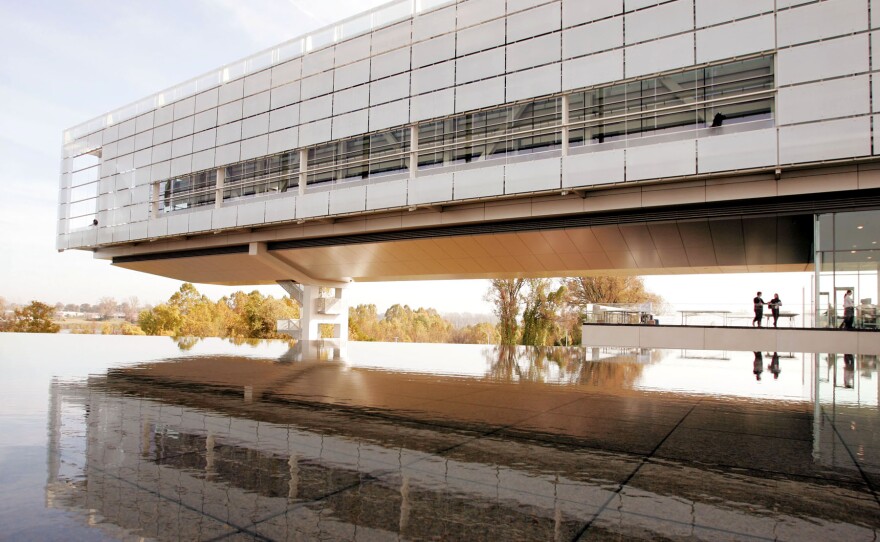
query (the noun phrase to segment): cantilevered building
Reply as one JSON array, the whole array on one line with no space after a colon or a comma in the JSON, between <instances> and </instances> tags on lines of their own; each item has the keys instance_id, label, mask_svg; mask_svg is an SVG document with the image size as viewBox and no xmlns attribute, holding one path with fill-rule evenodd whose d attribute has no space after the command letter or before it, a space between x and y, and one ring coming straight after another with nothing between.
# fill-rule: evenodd
<instances>
[{"instance_id":1,"label":"cantilevered building","mask_svg":"<svg viewBox=\"0 0 880 542\"><path fill-rule=\"evenodd\" d=\"M451 0L407 0L394 2L233 63L64 132L57 249L87 249L119 266L195 282L238 285L283 282L307 302L306 321L339 321L346 313L339 291L351 281L585 274L821 270L814 298L819 306L840 304L843 286L856 288L856 298L876 302L878 286L876 243L880 238L880 164L876 163L873 42L880 9L873 0ZM337 287L337 299L321 299L313 286Z\"/></svg>"}]
</instances>

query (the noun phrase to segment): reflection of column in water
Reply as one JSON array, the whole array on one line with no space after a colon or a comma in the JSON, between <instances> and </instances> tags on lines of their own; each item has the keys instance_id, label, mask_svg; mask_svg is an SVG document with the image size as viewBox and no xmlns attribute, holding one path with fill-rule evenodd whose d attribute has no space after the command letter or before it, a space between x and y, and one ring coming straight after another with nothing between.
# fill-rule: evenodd
<instances>
[{"instance_id":1,"label":"reflection of column in water","mask_svg":"<svg viewBox=\"0 0 880 542\"><path fill-rule=\"evenodd\" d=\"M404 474L402 478L400 490L401 500L399 526L399 533L404 533L407 528L411 509L410 496L410 484L408 475Z\"/></svg>"},{"instance_id":2,"label":"reflection of column in water","mask_svg":"<svg viewBox=\"0 0 880 542\"><path fill-rule=\"evenodd\" d=\"M209 433L206 438L206 465L205 469L207 474L211 475L214 471L215 455L215 437L213 433Z\"/></svg>"},{"instance_id":3,"label":"reflection of column in water","mask_svg":"<svg viewBox=\"0 0 880 542\"><path fill-rule=\"evenodd\" d=\"M298 464L298 459L296 453L291 453L288 461L290 478L288 492L288 500L292 501L296 500L298 492L299 471Z\"/></svg>"},{"instance_id":4,"label":"reflection of column in water","mask_svg":"<svg viewBox=\"0 0 880 542\"><path fill-rule=\"evenodd\" d=\"M812 455L814 460L819 461L821 454L820 449L821 416L820 393L820 374L819 370L820 360L820 354L814 352L813 356L814 362L813 366L814 370L813 387L813 446Z\"/></svg>"}]
</instances>

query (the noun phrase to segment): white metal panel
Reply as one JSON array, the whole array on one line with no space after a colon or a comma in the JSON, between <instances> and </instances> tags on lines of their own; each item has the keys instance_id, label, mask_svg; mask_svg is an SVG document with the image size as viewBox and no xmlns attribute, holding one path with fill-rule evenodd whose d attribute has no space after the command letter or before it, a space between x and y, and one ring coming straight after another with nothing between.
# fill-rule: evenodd
<instances>
[{"instance_id":1,"label":"white metal panel","mask_svg":"<svg viewBox=\"0 0 880 542\"><path fill-rule=\"evenodd\" d=\"M373 81L370 85L370 105L375 105L392 101L407 97L409 94L410 86L409 73L404 73L376 81Z\"/></svg>"},{"instance_id":2,"label":"white metal panel","mask_svg":"<svg viewBox=\"0 0 880 542\"><path fill-rule=\"evenodd\" d=\"M632 11L652 6L661 3L662 0L625 0L625 8L627 12Z\"/></svg>"},{"instance_id":3,"label":"white metal panel","mask_svg":"<svg viewBox=\"0 0 880 542\"><path fill-rule=\"evenodd\" d=\"M242 100L237 101L222 105L218 109L218 116L217 123L220 125L239 120L242 118Z\"/></svg>"},{"instance_id":4,"label":"white metal panel","mask_svg":"<svg viewBox=\"0 0 880 542\"><path fill-rule=\"evenodd\" d=\"M265 222L274 222L292 220L296 217L296 205L297 197L293 196L285 196L270 199L266 203Z\"/></svg>"},{"instance_id":5,"label":"white metal panel","mask_svg":"<svg viewBox=\"0 0 880 542\"><path fill-rule=\"evenodd\" d=\"M700 27L717 24L761 13L772 13L774 9L774 0L751 0L744 2L739 2L727 0L696 0L695 5L697 27Z\"/></svg>"},{"instance_id":6,"label":"white metal panel","mask_svg":"<svg viewBox=\"0 0 880 542\"><path fill-rule=\"evenodd\" d=\"M626 66L625 73L626 77L632 77L688 66L694 64L694 39L693 32L629 47L626 50Z\"/></svg>"},{"instance_id":7,"label":"white metal panel","mask_svg":"<svg viewBox=\"0 0 880 542\"><path fill-rule=\"evenodd\" d=\"M416 95L448 87L453 86L455 82L455 62L451 60L450 61L426 67L412 72L411 85L411 94Z\"/></svg>"},{"instance_id":8,"label":"white metal panel","mask_svg":"<svg viewBox=\"0 0 880 542\"><path fill-rule=\"evenodd\" d=\"M409 98L369 108L369 130L371 131L409 123Z\"/></svg>"},{"instance_id":9,"label":"white metal panel","mask_svg":"<svg viewBox=\"0 0 880 542\"><path fill-rule=\"evenodd\" d=\"M266 215L266 202L263 201L238 205L237 218L237 227L260 224L264 223Z\"/></svg>"},{"instance_id":10,"label":"white metal panel","mask_svg":"<svg viewBox=\"0 0 880 542\"><path fill-rule=\"evenodd\" d=\"M321 97L302 102L300 113L301 122L306 123L314 120L331 116L332 112L333 95L326 95Z\"/></svg>"},{"instance_id":11,"label":"white metal panel","mask_svg":"<svg viewBox=\"0 0 880 542\"><path fill-rule=\"evenodd\" d=\"M410 47L405 47L380 55L376 56L371 59L371 80L376 80L407 71L410 69Z\"/></svg>"},{"instance_id":12,"label":"white metal panel","mask_svg":"<svg viewBox=\"0 0 880 542\"><path fill-rule=\"evenodd\" d=\"M413 18L412 33L412 38L414 42L428 39L434 37L454 28L456 23L456 5L422 14L417 15Z\"/></svg>"},{"instance_id":13,"label":"white metal panel","mask_svg":"<svg viewBox=\"0 0 880 542\"><path fill-rule=\"evenodd\" d=\"M868 75L836 79L814 83L781 88L778 92L777 109L777 118L780 125L790 124L869 113L870 107L870 84Z\"/></svg>"},{"instance_id":14,"label":"white metal panel","mask_svg":"<svg viewBox=\"0 0 880 542\"><path fill-rule=\"evenodd\" d=\"M133 163L134 168L138 169L143 168L150 165L152 162L151 156L152 152L152 148L147 148L142 150L134 152Z\"/></svg>"},{"instance_id":15,"label":"white metal panel","mask_svg":"<svg viewBox=\"0 0 880 542\"><path fill-rule=\"evenodd\" d=\"M299 80L301 76L301 69L302 61L300 57L272 67L271 71L272 87L276 87L290 83Z\"/></svg>"},{"instance_id":16,"label":"white metal panel","mask_svg":"<svg viewBox=\"0 0 880 542\"><path fill-rule=\"evenodd\" d=\"M507 39L508 43L555 31L561 29L561 5L558 1L511 15L507 17Z\"/></svg>"},{"instance_id":17,"label":"white metal panel","mask_svg":"<svg viewBox=\"0 0 880 542\"><path fill-rule=\"evenodd\" d=\"M324 72L308 77L302 79L301 84L301 99L305 100L327 94L333 91L334 85L334 71L330 71Z\"/></svg>"},{"instance_id":18,"label":"white metal panel","mask_svg":"<svg viewBox=\"0 0 880 542\"><path fill-rule=\"evenodd\" d=\"M460 56L491 48L500 46L505 43L505 22L503 18L480 25L472 27L459 31L457 37L457 54Z\"/></svg>"},{"instance_id":19,"label":"white metal panel","mask_svg":"<svg viewBox=\"0 0 880 542\"><path fill-rule=\"evenodd\" d=\"M335 57L335 65L338 67L367 58L369 56L371 48L371 35L367 34L359 37L339 42L336 46Z\"/></svg>"},{"instance_id":20,"label":"white metal panel","mask_svg":"<svg viewBox=\"0 0 880 542\"><path fill-rule=\"evenodd\" d=\"M217 145L215 156L215 164L218 166L226 165L240 161L240 141L235 142L227 145Z\"/></svg>"},{"instance_id":21,"label":"white metal panel","mask_svg":"<svg viewBox=\"0 0 880 542\"><path fill-rule=\"evenodd\" d=\"M296 208L296 218L306 218L318 216L325 216L328 214L329 202L329 196L330 192L319 192L315 193L308 193L297 197Z\"/></svg>"},{"instance_id":22,"label":"white metal panel","mask_svg":"<svg viewBox=\"0 0 880 542\"><path fill-rule=\"evenodd\" d=\"M212 211L209 207L208 209L196 211L189 213L188 230L191 233L210 230L212 226Z\"/></svg>"},{"instance_id":23,"label":"white metal panel","mask_svg":"<svg viewBox=\"0 0 880 542\"><path fill-rule=\"evenodd\" d=\"M693 0L677 0L660 6L629 13L625 17L626 34L625 38L627 44L637 43L679 33L693 29ZM627 9L631 8L628 3Z\"/></svg>"},{"instance_id":24,"label":"white metal panel","mask_svg":"<svg viewBox=\"0 0 880 542\"><path fill-rule=\"evenodd\" d=\"M322 143L330 140L331 136L331 119L325 119L319 121L300 125L299 130L299 144L302 146L307 146L318 143Z\"/></svg>"},{"instance_id":25,"label":"white metal panel","mask_svg":"<svg viewBox=\"0 0 880 542\"><path fill-rule=\"evenodd\" d=\"M102 147L102 160L108 160L114 158L118 155L117 149L118 145L117 142L107 144ZM71 159L68 158L64 161L71 160ZM169 140L170 138L170 129L169 131Z\"/></svg>"},{"instance_id":26,"label":"white metal panel","mask_svg":"<svg viewBox=\"0 0 880 542\"><path fill-rule=\"evenodd\" d=\"M188 231L189 214L185 213L173 213L168 216L167 233L169 235L177 235L187 233Z\"/></svg>"},{"instance_id":27,"label":"white metal panel","mask_svg":"<svg viewBox=\"0 0 880 542\"><path fill-rule=\"evenodd\" d=\"M130 136L120 140L117 143L117 155L119 156L131 153L134 151L134 136ZM180 133L181 136L186 134Z\"/></svg>"},{"instance_id":28,"label":"white metal panel","mask_svg":"<svg viewBox=\"0 0 880 542\"><path fill-rule=\"evenodd\" d=\"M346 113L367 107L369 105L370 87L366 85L356 87L340 91L334 93L333 106L333 111L335 115Z\"/></svg>"},{"instance_id":29,"label":"white metal panel","mask_svg":"<svg viewBox=\"0 0 880 542\"><path fill-rule=\"evenodd\" d=\"M240 140L241 138L241 121L235 121L237 122L222 125L217 128L216 142L217 146Z\"/></svg>"},{"instance_id":30,"label":"white metal panel","mask_svg":"<svg viewBox=\"0 0 880 542\"><path fill-rule=\"evenodd\" d=\"M822 2L801 6L792 9L779 11L777 16L778 32L777 40L780 47L837 36L849 34L867 29L868 23L867 0L827 0Z\"/></svg>"},{"instance_id":31,"label":"white metal panel","mask_svg":"<svg viewBox=\"0 0 880 542\"><path fill-rule=\"evenodd\" d=\"M453 185L453 174L451 172L429 175L420 172L420 176L415 179L410 180L408 186L408 203L411 205L424 204L452 201Z\"/></svg>"},{"instance_id":32,"label":"white metal panel","mask_svg":"<svg viewBox=\"0 0 880 542\"><path fill-rule=\"evenodd\" d=\"M779 131L780 163L784 164L864 156L871 154L870 135L870 116L860 117L819 122L815 123L781 127Z\"/></svg>"},{"instance_id":33,"label":"white metal panel","mask_svg":"<svg viewBox=\"0 0 880 542\"><path fill-rule=\"evenodd\" d=\"M562 80L563 90L568 90L615 81L623 78L624 65L623 60L623 49L619 49L570 60L563 61L563 71Z\"/></svg>"},{"instance_id":34,"label":"white metal panel","mask_svg":"<svg viewBox=\"0 0 880 542\"><path fill-rule=\"evenodd\" d=\"M677 141L628 147L626 151L626 181L689 175L696 174L696 153L694 140Z\"/></svg>"},{"instance_id":35,"label":"white metal panel","mask_svg":"<svg viewBox=\"0 0 880 542\"><path fill-rule=\"evenodd\" d=\"M150 186L141 184L132 189L132 204L147 204L149 200L150 196Z\"/></svg>"},{"instance_id":36,"label":"white metal panel","mask_svg":"<svg viewBox=\"0 0 880 542\"><path fill-rule=\"evenodd\" d=\"M563 58L570 58L593 53L618 47L623 44L623 17L613 17L563 31Z\"/></svg>"},{"instance_id":37,"label":"white metal panel","mask_svg":"<svg viewBox=\"0 0 880 542\"><path fill-rule=\"evenodd\" d=\"M407 206L407 188L408 182L405 178L401 180L387 181L372 184L367 187L367 203L366 208L370 210Z\"/></svg>"},{"instance_id":38,"label":"white metal panel","mask_svg":"<svg viewBox=\"0 0 880 542\"><path fill-rule=\"evenodd\" d=\"M172 138L172 124L166 124L161 126L155 127L153 131L153 146L158 145L162 143L169 142Z\"/></svg>"},{"instance_id":39,"label":"white metal panel","mask_svg":"<svg viewBox=\"0 0 880 542\"><path fill-rule=\"evenodd\" d=\"M264 92L262 93L244 98L243 103L243 117L247 117L267 112L269 110L270 102L270 92Z\"/></svg>"},{"instance_id":40,"label":"white metal panel","mask_svg":"<svg viewBox=\"0 0 880 542\"><path fill-rule=\"evenodd\" d=\"M172 141L172 158L176 158L188 154L192 152L193 137L191 136L180 138ZM117 161L117 163L124 158L120 157Z\"/></svg>"},{"instance_id":41,"label":"white metal panel","mask_svg":"<svg viewBox=\"0 0 880 542\"><path fill-rule=\"evenodd\" d=\"M102 227L97 229L97 244L108 244L112 242L113 227ZM84 236L84 239L88 239L89 235L87 232ZM105 223L107 221L99 219L101 223Z\"/></svg>"},{"instance_id":42,"label":"white metal panel","mask_svg":"<svg viewBox=\"0 0 880 542\"><path fill-rule=\"evenodd\" d=\"M188 174L192 172L192 163L191 154L177 158L173 158L171 161L171 175L175 176Z\"/></svg>"},{"instance_id":43,"label":"white metal panel","mask_svg":"<svg viewBox=\"0 0 880 542\"><path fill-rule=\"evenodd\" d=\"M272 132L269 135L268 151L270 155L289 150L294 149L298 146L298 128L294 127L288 129Z\"/></svg>"},{"instance_id":44,"label":"white metal panel","mask_svg":"<svg viewBox=\"0 0 880 542\"><path fill-rule=\"evenodd\" d=\"M212 229L217 230L231 228L235 227L237 219L237 206L230 206L228 207L222 207L212 211Z\"/></svg>"},{"instance_id":45,"label":"white metal panel","mask_svg":"<svg viewBox=\"0 0 880 542\"><path fill-rule=\"evenodd\" d=\"M299 121L299 104L294 104L294 105L272 110L269 114L269 131L275 131L295 126Z\"/></svg>"},{"instance_id":46,"label":"white metal panel","mask_svg":"<svg viewBox=\"0 0 880 542\"><path fill-rule=\"evenodd\" d=\"M374 56L391 50L409 45L411 38L411 23L409 19L400 23L374 31L372 35L372 44L371 49Z\"/></svg>"},{"instance_id":47,"label":"white metal panel","mask_svg":"<svg viewBox=\"0 0 880 542\"><path fill-rule=\"evenodd\" d=\"M506 85L506 100L511 101L540 96L559 92L561 85L561 63L556 63L523 71L508 75Z\"/></svg>"},{"instance_id":48,"label":"white metal panel","mask_svg":"<svg viewBox=\"0 0 880 542\"><path fill-rule=\"evenodd\" d=\"M194 117L190 116L176 121L172 124L173 136L175 138L191 135L194 130ZM131 139L133 144L133 138L127 138L119 141L119 153L123 155L123 144Z\"/></svg>"},{"instance_id":49,"label":"white metal panel","mask_svg":"<svg viewBox=\"0 0 880 542\"><path fill-rule=\"evenodd\" d=\"M412 97L411 100L411 121L415 122L448 115L454 113L455 93L455 89L449 88L440 91Z\"/></svg>"},{"instance_id":50,"label":"white metal panel","mask_svg":"<svg viewBox=\"0 0 880 542\"><path fill-rule=\"evenodd\" d=\"M140 133L150 129L153 127L154 117L154 112L150 111L136 117L135 128L135 133Z\"/></svg>"},{"instance_id":51,"label":"white metal panel","mask_svg":"<svg viewBox=\"0 0 880 542\"><path fill-rule=\"evenodd\" d=\"M457 59L456 78L458 84L465 83L504 73L505 69L505 52L504 48L497 48L462 58Z\"/></svg>"},{"instance_id":52,"label":"white metal panel","mask_svg":"<svg viewBox=\"0 0 880 542\"><path fill-rule=\"evenodd\" d=\"M242 99L243 97L243 79L238 79L225 83L219 87L219 99L218 104L223 104Z\"/></svg>"},{"instance_id":53,"label":"white metal panel","mask_svg":"<svg viewBox=\"0 0 880 542\"><path fill-rule=\"evenodd\" d=\"M151 167L151 173L154 179L165 179L171 176L170 169L170 160L160 162L156 162L155 159L153 164Z\"/></svg>"},{"instance_id":54,"label":"white metal panel","mask_svg":"<svg viewBox=\"0 0 880 542\"><path fill-rule=\"evenodd\" d=\"M130 225L130 232L131 240L140 240L147 239L149 235L148 230L149 223L144 219L143 221L137 222Z\"/></svg>"},{"instance_id":55,"label":"white metal panel","mask_svg":"<svg viewBox=\"0 0 880 542\"><path fill-rule=\"evenodd\" d=\"M135 172L135 181L136 185L142 185L149 184L153 180L151 174L152 166L145 166L138 168ZM150 149L146 149L149 151Z\"/></svg>"},{"instance_id":56,"label":"white metal panel","mask_svg":"<svg viewBox=\"0 0 880 542\"><path fill-rule=\"evenodd\" d=\"M215 146L216 142L216 129L212 128L212 129L196 133L193 137L193 151L198 152ZM155 153L154 155L154 162L155 160Z\"/></svg>"},{"instance_id":57,"label":"white metal panel","mask_svg":"<svg viewBox=\"0 0 880 542\"><path fill-rule=\"evenodd\" d=\"M347 213L362 212L365 210L366 202L366 186L356 186L332 190L329 194L329 214L334 215Z\"/></svg>"},{"instance_id":58,"label":"white metal panel","mask_svg":"<svg viewBox=\"0 0 880 542\"><path fill-rule=\"evenodd\" d=\"M505 194L512 194L557 189L561 187L561 158L555 157L514 163L506 165Z\"/></svg>"},{"instance_id":59,"label":"white metal panel","mask_svg":"<svg viewBox=\"0 0 880 542\"><path fill-rule=\"evenodd\" d=\"M302 78L325 71L330 70L334 67L334 58L335 52L334 47L326 47L326 48L306 53L302 58Z\"/></svg>"},{"instance_id":60,"label":"white metal panel","mask_svg":"<svg viewBox=\"0 0 880 542\"><path fill-rule=\"evenodd\" d=\"M118 139L118 125L113 125L104 129L103 134L103 141L105 145ZM154 117L154 126L156 125L155 120L155 114Z\"/></svg>"},{"instance_id":61,"label":"white metal panel","mask_svg":"<svg viewBox=\"0 0 880 542\"><path fill-rule=\"evenodd\" d=\"M697 62L701 63L773 49L775 45L774 40L775 17L771 14L722 25L696 32L697 56Z\"/></svg>"},{"instance_id":62,"label":"white metal panel","mask_svg":"<svg viewBox=\"0 0 880 542\"><path fill-rule=\"evenodd\" d=\"M775 164L777 156L776 130L771 128L760 130L700 137L697 142L699 173L703 173L771 166Z\"/></svg>"},{"instance_id":63,"label":"white metal panel","mask_svg":"<svg viewBox=\"0 0 880 542\"><path fill-rule=\"evenodd\" d=\"M456 112L462 112L497 104L504 103L505 99L505 79L503 76L456 87Z\"/></svg>"},{"instance_id":64,"label":"white metal panel","mask_svg":"<svg viewBox=\"0 0 880 542\"><path fill-rule=\"evenodd\" d=\"M504 165L498 165L496 166L486 166L468 170L454 172L454 199L459 200L502 195L504 192Z\"/></svg>"},{"instance_id":65,"label":"white metal panel","mask_svg":"<svg viewBox=\"0 0 880 542\"><path fill-rule=\"evenodd\" d=\"M131 213L131 221L134 222L145 221L149 218L149 214L150 206L148 203L140 203L132 206Z\"/></svg>"},{"instance_id":66,"label":"white metal panel","mask_svg":"<svg viewBox=\"0 0 880 542\"><path fill-rule=\"evenodd\" d=\"M370 60L367 59L344 66L340 67L335 70L334 83L334 90L339 90L362 84L369 81L370 71Z\"/></svg>"},{"instance_id":67,"label":"white metal panel","mask_svg":"<svg viewBox=\"0 0 880 542\"><path fill-rule=\"evenodd\" d=\"M200 132L215 127L217 124L217 108L212 108L196 114L194 118L194 132Z\"/></svg>"},{"instance_id":68,"label":"white metal panel","mask_svg":"<svg viewBox=\"0 0 880 542\"><path fill-rule=\"evenodd\" d=\"M423 42L414 44L412 48L412 67L416 68L444 61L455 56L456 46L456 34L448 34Z\"/></svg>"},{"instance_id":69,"label":"white metal panel","mask_svg":"<svg viewBox=\"0 0 880 542\"><path fill-rule=\"evenodd\" d=\"M539 6L543 4L551 3L554 0L507 0L507 13L510 14L525 10L531 8ZM560 0L556 0L557 4Z\"/></svg>"},{"instance_id":70,"label":"white metal panel","mask_svg":"<svg viewBox=\"0 0 880 542\"><path fill-rule=\"evenodd\" d=\"M174 119L176 120L193 115L195 112L195 97L191 97L177 101L173 104L174 114Z\"/></svg>"},{"instance_id":71,"label":"white metal panel","mask_svg":"<svg viewBox=\"0 0 880 542\"><path fill-rule=\"evenodd\" d=\"M169 123L173 121L173 106L169 105L155 109L154 120L154 127L163 125ZM122 137L126 137L118 133L116 138ZM119 129L119 125L115 128Z\"/></svg>"},{"instance_id":72,"label":"white metal panel","mask_svg":"<svg viewBox=\"0 0 880 542\"><path fill-rule=\"evenodd\" d=\"M561 60L561 32L556 32L551 34L523 41L507 46L507 72L512 72Z\"/></svg>"},{"instance_id":73,"label":"white metal panel","mask_svg":"<svg viewBox=\"0 0 880 542\"><path fill-rule=\"evenodd\" d=\"M115 226L112 230L113 243L117 243L126 242L130 240L130 228L127 224Z\"/></svg>"},{"instance_id":74,"label":"white metal panel","mask_svg":"<svg viewBox=\"0 0 880 542\"><path fill-rule=\"evenodd\" d=\"M244 95L247 96L255 94L269 90L271 85L271 70L267 69L262 71L246 76L244 80Z\"/></svg>"},{"instance_id":75,"label":"white metal panel","mask_svg":"<svg viewBox=\"0 0 880 542\"><path fill-rule=\"evenodd\" d=\"M345 138L368 132L368 119L369 111L365 109L333 117L332 125L332 138L335 139Z\"/></svg>"},{"instance_id":76,"label":"white metal panel","mask_svg":"<svg viewBox=\"0 0 880 542\"><path fill-rule=\"evenodd\" d=\"M152 128L147 131L140 133L135 136L134 143L134 150L137 151L148 148L148 147L152 146Z\"/></svg>"},{"instance_id":77,"label":"white metal panel","mask_svg":"<svg viewBox=\"0 0 880 542\"><path fill-rule=\"evenodd\" d=\"M777 60L777 77L779 86L828 78L869 71L869 58L868 35L860 34L779 50Z\"/></svg>"},{"instance_id":78,"label":"white metal panel","mask_svg":"<svg viewBox=\"0 0 880 542\"><path fill-rule=\"evenodd\" d=\"M297 80L297 82L287 84L273 89L270 93L271 108L277 108L292 104L300 100L300 84Z\"/></svg>"},{"instance_id":79,"label":"white metal panel","mask_svg":"<svg viewBox=\"0 0 880 542\"><path fill-rule=\"evenodd\" d=\"M259 135L266 134L269 130L269 113L264 113L259 115L247 118L242 121L242 138L245 139Z\"/></svg>"},{"instance_id":80,"label":"white metal panel","mask_svg":"<svg viewBox=\"0 0 880 542\"><path fill-rule=\"evenodd\" d=\"M481 0L479 1L472 1L462 2L458 4L457 22L458 28L474 25L493 19L499 18L504 16L506 11L506 0Z\"/></svg>"},{"instance_id":81,"label":"white metal panel","mask_svg":"<svg viewBox=\"0 0 880 542\"><path fill-rule=\"evenodd\" d=\"M246 160L267 155L268 153L268 135L263 135L241 141L241 160Z\"/></svg>"},{"instance_id":82,"label":"white metal panel","mask_svg":"<svg viewBox=\"0 0 880 542\"><path fill-rule=\"evenodd\" d=\"M153 219L149 221L148 226L148 231L149 237L153 238L160 237L168 235L168 221L167 217L160 217L162 218Z\"/></svg>"},{"instance_id":83,"label":"white metal panel","mask_svg":"<svg viewBox=\"0 0 880 542\"><path fill-rule=\"evenodd\" d=\"M218 107L219 101L219 88L214 88L200 93L195 96L196 101L195 108L195 112L197 113Z\"/></svg>"}]
</instances>

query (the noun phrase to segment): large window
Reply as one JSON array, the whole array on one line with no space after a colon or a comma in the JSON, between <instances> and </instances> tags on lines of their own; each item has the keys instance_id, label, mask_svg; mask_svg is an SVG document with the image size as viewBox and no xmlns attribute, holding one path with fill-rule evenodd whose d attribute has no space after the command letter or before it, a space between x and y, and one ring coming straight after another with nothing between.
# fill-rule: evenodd
<instances>
[{"instance_id":1,"label":"large window","mask_svg":"<svg viewBox=\"0 0 880 542\"><path fill-rule=\"evenodd\" d=\"M621 139L749 121L772 118L774 98L774 82L772 57L761 57L748 60L711 66L664 76L597 88L573 93L570 99L570 121L573 125L569 139L572 145L599 143Z\"/></svg>"},{"instance_id":2,"label":"large window","mask_svg":"<svg viewBox=\"0 0 880 542\"><path fill-rule=\"evenodd\" d=\"M299 185L299 151L289 151L284 153L243 162L226 167L223 194L224 200L283 192Z\"/></svg>"},{"instance_id":3,"label":"large window","mask_svg":"<svg viewBox=\"0 0 880 542\"><path fill-rule=\"evenodd\" d=\"M70 191L68 219L68 229L73 230L92 225L96 216L99 182L101 149L97 149L75 156L72 160L72 173L70 173Z\"/></svg>"},{"instance_id":4,"label":"large window","mask_svg":"<svg viewBox=\"0 0 880 542\"><path fill-rule=\"evenodd\" d=\"M178 177L164 181L159 182L159 204L158 208L160 212L168 212L208 205L213 205L215 201L216 179L216 169Z\"/></svg>"},{"instance_id":5,"label":"large window","mask_svg":"<svg viewBox=\"0 0 880 542\"><path fill-rule=\"evenodd\" d=\"M409 164L410 133L408 128L399 128L319 145L308 149L308 185L339 181L354 180L407 171Z\"/></svg>"}]
</instances>

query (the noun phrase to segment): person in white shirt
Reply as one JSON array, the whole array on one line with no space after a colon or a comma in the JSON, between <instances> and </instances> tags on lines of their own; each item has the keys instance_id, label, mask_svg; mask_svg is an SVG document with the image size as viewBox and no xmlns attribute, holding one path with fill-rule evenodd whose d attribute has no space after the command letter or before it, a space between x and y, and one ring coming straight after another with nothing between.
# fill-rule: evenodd
<instances>
[{"instance_id":1,"label":"person in white shirt","mask_svg":"<svg viewBox=\"0 0 880 542\"><path fill-rule=\"evenodd\" d=\"M844 329L850 330L854 329L853 322L854 324L854 309L853 294L852 290L847 290L845 294L843 302L844 306L844 311L843 322L840 327Z\"/></svg>"}]
</instances>

